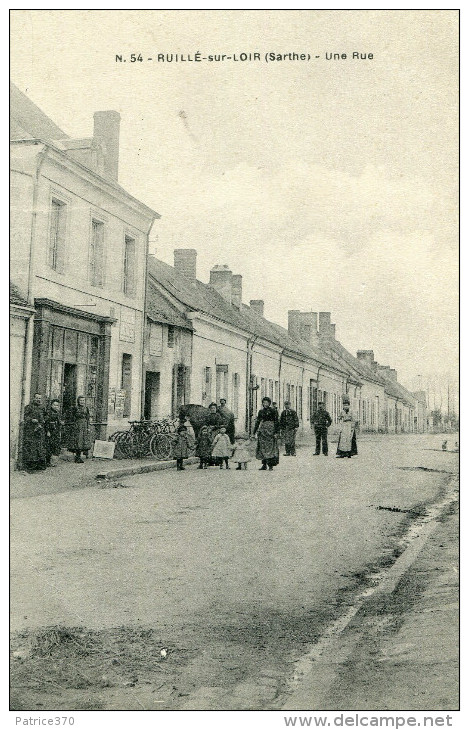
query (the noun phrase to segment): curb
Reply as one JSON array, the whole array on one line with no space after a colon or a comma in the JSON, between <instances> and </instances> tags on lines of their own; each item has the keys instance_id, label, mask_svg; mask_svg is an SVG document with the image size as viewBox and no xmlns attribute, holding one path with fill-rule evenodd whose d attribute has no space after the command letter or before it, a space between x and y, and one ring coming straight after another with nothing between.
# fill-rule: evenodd
<instances>
[{"instance_id":1,"label":"curb","mask_svg":"<svg viewBox=\"0 0 469 730\"><path fill-rule=\"evenodd\" d=\"M163 461L153 462L133 467L112 469L98 473L95 477L95 479L101 481L106 480L110 480L132 475L175 468L176 465L175 460L169 460L167 461ZM190 457L183 462L188 465L198 463L198 459L194 457Z\"/></svg>"},{"instance_id":2,"label":"curb","mask_svg":"<svg viewBox=\"0 0 469 730\"><path fill-rule=\"evenodd\" d=\"M438 518L446 505L454 499L454 494L450 488L442 500L431 508L427 516L411 527L405 539L408 543L406 548L391 567L381 574L374 586L361 593L354 604L328 628L318 643L313 645L308 653L297 662L293 682L294 688L280 710L306 710L311 711L320 710L335 679L338 666L345 662L361 638L360 629L355 629L347 634L346 630L356 615L368 602L377 598L386 598L393 594L403 576L413 565L438 525Z\"/></svg>"}]
</instances>

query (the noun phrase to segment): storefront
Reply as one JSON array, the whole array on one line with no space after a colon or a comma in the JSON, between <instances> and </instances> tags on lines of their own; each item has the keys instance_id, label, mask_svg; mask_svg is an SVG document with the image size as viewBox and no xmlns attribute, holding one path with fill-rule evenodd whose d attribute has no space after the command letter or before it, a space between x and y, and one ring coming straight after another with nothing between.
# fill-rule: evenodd
<instances>
[{"instance_id":1,"label":"storefront","mask_svg":"<svg viewBox=\"0 0 469 730\"><path fill-rule=\"evenodd\" d=\"M55 397L60 401L62 412L66 421L68 412L79 396L83 396L90 411L93 438L106 439L108 408L110 344L113 319L67 307L46 299L35 299L33 358L31 393L41 393L48 402Z\"/></svg>"}]
</instances>

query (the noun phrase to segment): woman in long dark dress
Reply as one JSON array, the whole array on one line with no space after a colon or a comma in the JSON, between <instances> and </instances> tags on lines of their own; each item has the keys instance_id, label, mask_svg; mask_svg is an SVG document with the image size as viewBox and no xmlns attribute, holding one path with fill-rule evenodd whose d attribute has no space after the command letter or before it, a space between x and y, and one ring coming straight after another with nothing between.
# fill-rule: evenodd
<instances>
[{"instance_id":1,"label":"woman in long dark dress","mask_svg":"<svg viewBox=\"0 0 469 730\"><path fill-rule=\"evenodd\" d=\"M211 451L214 439L219 432L220 428L224 425L223 419L218 410L217 404L212 402L209 406L209 411L204 420L204 424L207 428L210 441L210 455L206 457L205 464L207 465L211 465L215 464L215 459L211 455Z\"/></svg>"},{"instance_id":2,"label":"woman in long dark dress","mask_svg":"<svg viewBox=\"0 0 469 730\"><path fill-rule=\"evenodd\" d=\"M278 411L271 406L271 399L265 396L262 400L262 408L258 413L253 431L253 436L257 435L257 443L256 458L262 461L262 465L261 470L271 469L279 463L279 450L278 446L279 420Z\"/></svg>"},{"instance_id":3,"label":"woman in long dark dress","mask_svg":"<svg viewBox=\"0 0 469 730\"><path fill-rule=\"evenodd\" d=\"M61 426L62 428L60 409L60 404L59 400L55 399L51 401L45 416L46 444L46 460L47 466L54 466L57 464L51 462L52 456L59 457L61 450Z\"/></svg>"},{"instance_id":4,"label":"woman in long dark dress","mask_svg":"<svg viewBox=\"0 0 469 730\"><path fill-rule=\"evenodd\" d=\"M69 450L75 454L75 463L84 463L81 457L82 452L87 458L91 445L90 430L89 426L90 422L90 410L85 406L85 397L81 396L77 398L77 405L72 408L70 412L70 435Z\"/></svg>"},{"instance_id":5,"label":"woman in long dark dress","mask_svg":"<svg viewBox=\"0 0 469 730\"><path fill-rule=\"evenodd\" d=\"M45 435L44 412L42 405L42 398L40 394L36 394L32 402L25 407L23 419L22 454L22 459L25 469L30 472L42 470L46 469L46 452Z\"/></svg>"}]
</instances>

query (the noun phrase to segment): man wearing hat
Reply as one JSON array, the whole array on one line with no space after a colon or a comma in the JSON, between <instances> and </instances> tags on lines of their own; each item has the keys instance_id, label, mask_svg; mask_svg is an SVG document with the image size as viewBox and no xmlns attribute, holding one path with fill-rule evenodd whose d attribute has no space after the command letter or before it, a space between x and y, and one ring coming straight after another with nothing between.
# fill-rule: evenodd
<instances>
[{"instance_id":1,"label":"man wearing hat","mask_svg":"<svg viewBox=\"0 0 469 730\"><path fill-rule=\"evenodd\" d=\"M316 450L314 455L319 455L321 448L321 440L322 442L322 452L326 457L328 454L328 444L327 437L328 427L333 423L330 414L325 409L325 405L323 401L318 403L318 409L314 415L312 423L314 427L316 439Z\"/></svg>"},{"instance_id":2,"label":"man wearing hat","mask_svg":"<svg viewBox=\"0 0 469 730\"><path fill-rule=\"evenodd\" d=\"M280 417L280 429L285 441L285 452L284 456L296 456L296 446L295 442L296 436L296 432L299 427L299 421L297 413L291 407L290 401L285 401L285 408Z\"/></svg>"}]
</instances>

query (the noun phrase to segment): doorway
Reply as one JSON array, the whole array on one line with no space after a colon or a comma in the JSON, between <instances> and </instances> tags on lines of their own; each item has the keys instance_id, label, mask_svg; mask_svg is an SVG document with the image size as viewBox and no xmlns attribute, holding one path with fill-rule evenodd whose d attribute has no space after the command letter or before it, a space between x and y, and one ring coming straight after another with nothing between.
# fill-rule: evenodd
<instances>
[{"instance_id":1,"label":"doorway","mask_svg":"<svg viewBox=\"0 0 469 730\"><path fill-rule=\"evenodd\" d=\"M76 404L77 392L77 366L76 364L64 362L63 377L63 398L62 407L65 414Z\"/></svg>"},{"instance_id":2,"label":"doorway","mask_svg":"<svg viewBox=\"0 0 469 730\"><path fill-rule=\"evenodd\" d=\"M147 371L145 378L145 392L144 415L145 420L149 420L158 416L158 411L160 388L160 372Z\"/></svg>"}]
</instances>

